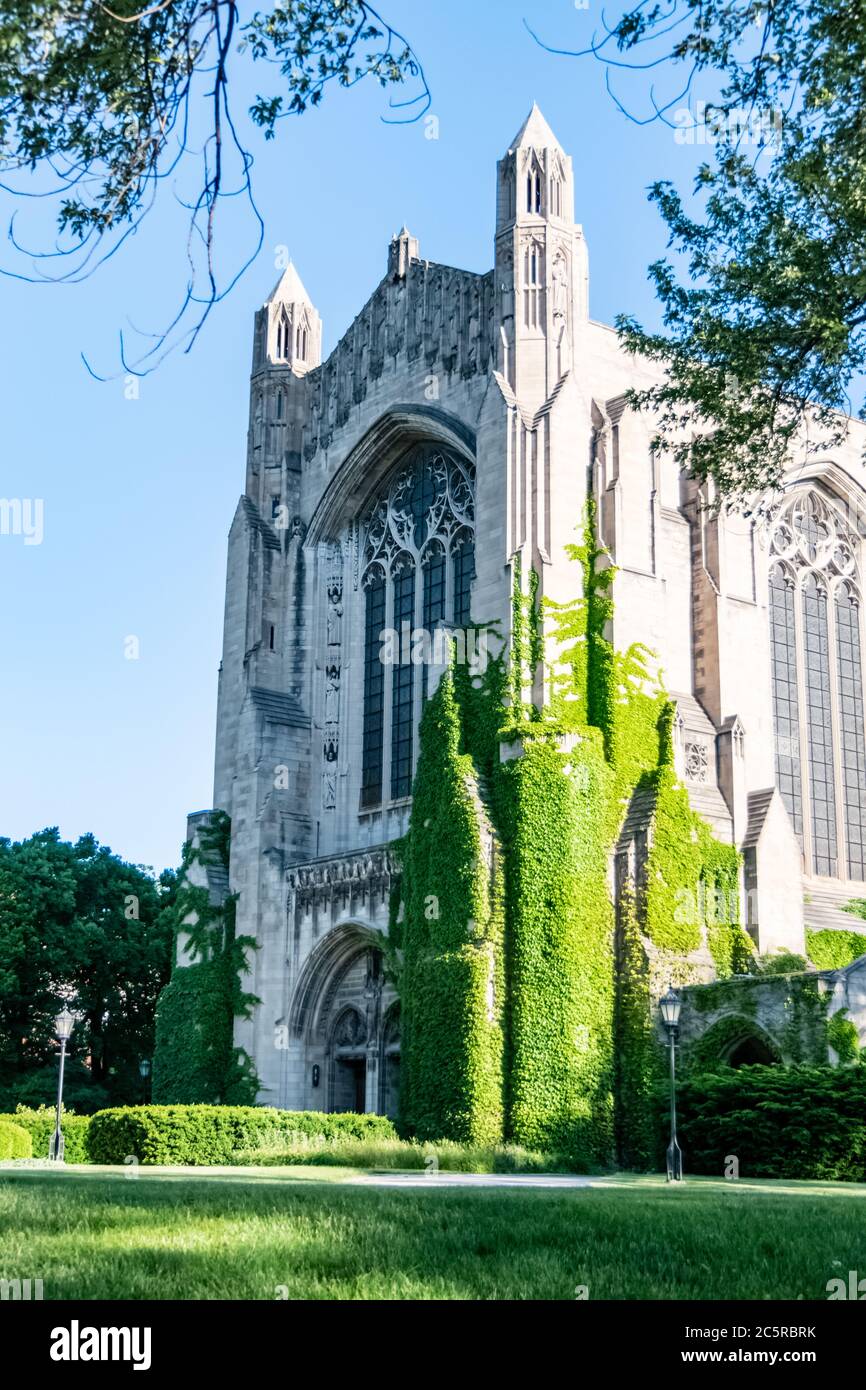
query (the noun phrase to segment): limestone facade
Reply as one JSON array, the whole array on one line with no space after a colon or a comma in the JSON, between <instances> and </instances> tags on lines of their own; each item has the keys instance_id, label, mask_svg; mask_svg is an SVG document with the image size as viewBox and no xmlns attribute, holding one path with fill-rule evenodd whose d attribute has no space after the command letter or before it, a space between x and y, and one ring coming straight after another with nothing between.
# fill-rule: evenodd
<instances>
[{"instance_id":1,"label":"limestone facade","mask_svg":"<svg viewBox=\"0 0 866 1390\"><path fill-rule=\"evenodd\" d=\"M494 267L483 275L428 261L406 228L392 239L382 280L325 361L320 317L292 265L255 317L245 486L229 534L223 654L219 679L214 801L232 820L231 889L239 894L238 930L257 939L248 988L263 1001L235 1035L256 1063L264 1102L290 1108L393 1110L399 1063L399 1013L380 955L393 870L388 844L407 830L419 712L438 666L374 661L372 638L471 619L509 630L512 566L539 572L541 593L559 601L573 597L580 578L566 553L592 493L601 537L617 568L612 639L621 650L637 640L651 648L676 705L676 764L696 810L744 853L744 915L760 950L803 950L804 921L854 926L838 909L848 897L865 896L866 789L862 680L863 619L860 598L866 488L859 424L843 449L792 470L774 512L761 522L717 511L712 496L651 450L652 423L627 407L626 392L651 380L649 366L624 355L614 330L589 318L587 246L575 218L572 162L535 106L497 166Z\"/></svg>"}]
</instances>

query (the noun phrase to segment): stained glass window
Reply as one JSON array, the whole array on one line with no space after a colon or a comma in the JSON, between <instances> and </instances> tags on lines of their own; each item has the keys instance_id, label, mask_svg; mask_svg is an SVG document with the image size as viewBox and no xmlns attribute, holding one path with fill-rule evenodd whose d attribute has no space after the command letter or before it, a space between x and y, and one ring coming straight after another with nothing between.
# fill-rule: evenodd
<instances>
[{"instance_id":1,"label":"stained glass window","mask_svg":"<svg viewBox=\"0 0 866 1390\"><path fill-rule=\"evenodd\" d=\"M379 568L370 571L366 579L365 645L364 656L364 704L363 715L361 804L364 808L381 802L384 728L384 680L385 668L381 659L381 634L385 626L386 604L386 588L384 574Z\"/></svg>"},{"instance_id":2,"label":"stained glass window","mask_svg":"<svg viewBox=\"0 0 866 1390\"><path fill-rule=\"evenodd\" d=\"M800 761L800 743L794 605L794 583L778 568L774 568L770 579L771 665L776 743L776 769L777 783L796 832L802 835L802 791Z\"/></svg>"},{"instance_id":3,"label":"stained glass window","mask_svg":"<svg viewBox=\"0 0 866 1390\"><path fill-rule=\"evenodd\" d=\"M835 784L832 729L827 594L812 575L808 575L803 590L804 663L805 674L814 870L821 875L834 875L836 871L836 823Z\"/></svg>"},{"instance_id":4,"label":"stained glass window","mask_svg":"<svg viewBox=\"0 0 866 1390\"><path fill-rule=\"evenodd\" d=\"M837 655L838 668L841 750L848 870L849 878L866 879L866 737L864 733L864 710L859 607L847 585L837 590L836 603Z\"/></svg>"},{"instance_id":5,"label":"stained glass window","mask_svg":"<svg viewBox=\"0 0 866 1390\"><path fill-rule=\"evenodd\" d=\"M470 609L471 583L475 576L475 553L474 542L467 538L454 555L454 624L458 627L465 627L470 621Z\"/></svg>"},{"instance_id":6,"label":"stained glass window","mask_svg":"<svg viewBox=\"0 0 866 1390\"><path fill-rule=\"evenodd\" d=\"M391 746L391 799L408 796L411 790L412 769L413 719L413 690L415 667L403 658L411 654L411 633L414 615L415 571L414 562L407 557L394 575L394 629L401 647L401 660L392 667ZM410 639L408 645L404 640L404 624L408 624ZM410 652L405 651L406 646L410 646Z\"/></svg>"},{"instance_id":7,"label":"stained glass window","mask_svg":"<svg viewBox=\"0 0 866 1390\"><path fill-rule=\"evenodd\" d=\"M436 542L428 551L424 558L422 569L423 579L423 595L422 624L429 644L428 649L432 657L435 653L434 645L436 632L444 623L446 598L445 590L446 566L444 549ZM427 699L429 679L429 663L425 662L422 668L422 698Z\"/></svg>"},{"instance_id":8,"label":"stained glass window","mask_svg":"<svg viewBox=\"0 0 866 1390\"><path fill-rule=\"evenodd\" d=\"M411 662L419 622L428 637L423 650L433 658L435 629L448 621L448 579L453 579L453 609L458 621L469 621L469 588L474 571L474 464L469 460L434 445L418 445L404 458L358 520L360 577L367 591L365 646L361 808L379 806L386 795L396 800L411 794L416 722L429 686L429 661ZM394 634L390 649L396 664L383 668L381 635L389 612ZM391 701L385 700L387 676Z\"/></svg>"},{"instance_id":9,"label":"stained glass window","mask_svg":"<svg viewBox=\"0 0 866 1390\"><path fill-rule=\"evenodd\" d=\"M841 513L820 490L811 488L797 490L776 514L771 530L770 633L777 782L793 823L807 850L806 870L818 875L866 879L866 728L864 722L861 622L857 576L859 540Z\"/></svg>"}]
</instances>

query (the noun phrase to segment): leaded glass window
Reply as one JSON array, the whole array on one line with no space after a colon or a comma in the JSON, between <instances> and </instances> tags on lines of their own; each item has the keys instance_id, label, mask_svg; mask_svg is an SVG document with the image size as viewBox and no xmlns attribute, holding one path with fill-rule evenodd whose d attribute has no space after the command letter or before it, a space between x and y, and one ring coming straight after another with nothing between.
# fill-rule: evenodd
<instances>
[{"instance_id":1,"label":"leaded glass window","mask_svg":"<svg viewBox=\"0 0 866 1390\"><path fill-rule=\"evenodd\" d=\"M834 757L831 715L831 702L827 594L811 573L806 579L803 589L804 658L807 701L806 705L810 772L814 871L822 875L834 875L836 871L836 824Z\"/></svg>"},{"instance_id":2,"label":"leaded glass window","mask_svg":"<svg viewBox=\"0 0 866 1390\"><path fill-rule=\"evenodd\" d=\"M414 766L417 722L428 687L429 665L436 655L435 630L449 623L451 613L456 624L468 623L474 563L474 465L470 460L437 446L424 444L413 449L396 468L385 488L378 492L357 525L360 575L366 594L363 730L362 809L379 805L387 794L393 801L410 795ZM390 651L390 666L383 665L384 651ZM394 640L386 643L386 623Z\"/></svg>"},{"instance_id":3,"label":"leaded glass window","mask_svg":"<svg viewBox=\"0 0 866 1390\"><path fill-rule=\"evenodd\" d=\"M455 553L453 561L454 567L454 623L456 627L465 627L470 621L470 606L471 584L475 576L475 554L474 543L471 537L465 536Z\"/></svg>"},{"instance_id":4,"label":"leaded glass window","mask_svg":"<svg viewBox=\"0 0 866 1390\"><path fill-rule=\"evenodd\" d=\"M797 834L802 835L802 788L800 766L800 742L794 608L795 596L794 581L779 567L775 567L770 576L771 663L776 743L776 773L777 783Z\"/></svg>"},{"instance_id":5,"label":"leaded glass window","mask_svg":"<svg viewBox=\"0 0 866 1390\"><path fill-rule=\"evenodd\" d=\"M424 630L431 635L431 640L435 640L435 634L444 624L446 613L446 562L444 549L439 541L433 541L422 561L423 587L423 606L422 619ZM427 699L429 677L429 665L425 663L422 668L422 698Z\"/></svg>"},{"instance_id":6,"label":"leaded glass window","mask_svg":"<svg viewBox=\"0 0 866 1390\"><path fill-rule=\"evenodd\" d=\"M777 783L805 852L807 872L860 880L866 878L866 728L864 722L861 613L857 569L858 538L827 496L810 488L798 490L776 515L771 532L770 631Z\"/></svg>"},{"instance_id":7,"label":"leaded glass window","mask_svg":"<svg viewBox=\"0 0 866 1390\"><path fill-rule=\"evenodd\" d=\"M843 790L849 878L866 879L866 738L864 734L864 710L860 623L860 609L853 586L844 583L836 592L837 649Z\"/></svg>"},{"instance_id":8,"label":"leaded glass window","mask_svg":"<svg viewBox=\"0 0 866 1390\"><path fill-rule=\"evenodd\" d=\"M411 790L412 767L414 666L401 660L392 666L391 745L391 799L408 796ZM394 592L393 625L396 633L402 638L405 623L411 631L414 615L415 579L415 563L408 555L395 569L393 577Z\"/></svg>"}]
</instances>

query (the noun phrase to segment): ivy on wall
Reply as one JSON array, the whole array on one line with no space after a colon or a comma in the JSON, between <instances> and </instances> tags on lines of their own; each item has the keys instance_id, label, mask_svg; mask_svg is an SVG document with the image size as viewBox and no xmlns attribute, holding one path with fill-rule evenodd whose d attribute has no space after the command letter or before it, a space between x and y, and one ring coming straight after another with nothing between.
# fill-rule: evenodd
<instances>
[{"instance_id":1,"label":"ivy on wall","mask_svg":"<svg viewBox=\"0 0 866 1390\"><path fill-rule=\"evenodd\" d=\"M831 929L817 930L806 928L806 945L809 958L819 970L828 970L844 968L866 952L866 935L860 932Z\"/></svg>"},{"instance_id":2,"label":"ivy on wall","mask_svg":"<svg viewBox=\"0 0 866 1390\"><path fill-rule=\"evenodd\" d=\"M189 870L194 865L218 864L228 872L231 826L227 814L218 811L200 833L198 845L184 844L180 886L175 903L174 965L170 981L160 996L156 1013L156 1045L153 1066L152 1090L154 1103L252 1104L260 1087L250 1058L232 1042L235 1017L249 1017L257 998L243 991L241 981L247 969L248 951L256 945L253 937L237 936L235 926L237 895L230 894L221 905L212 904L207 887L189 882ZM178 938L191 961L187 964L178 959Z\"/></svg>"},{"instance_id":3,"label":"ivy on wall","mask_svg":"<svg viewBox=\"0 0 866 1390\"><path fill-rule=\"evenodd\" d=\"M405 1132L422 1139L446 1137L473 1143L498 1142L503 1134L503 1003L502 916L499 856L479 792L472 758L460 752L461 728L452 675L446 674L425 708L421 721L420 752L414 785L410 830L404 849L401 987L401 1123Z\"/></svg>"},{"instance_id":4,"label":"ivy on wall","mask_svg":"<svg viewBox=\"0 0 866 1390\"><path fill-rule=\"evenodd\" d=\"M443 681L424 714L410 828L406 843L402 922L403 1126L424 1137L504 1136L522 1144L560 1149L589 1164L620 1159L642 1167L653 1155L651 1093L662 1062L650 1013L662 978L688 979L687 957L706 942L720 976L748 967L752 946L736 920L739 855L718 841L691 808L673 770L672 706L650 670L650 653L640 643L619 654L610 640L615 571L595 539L595 513L589 505L579 543L568 548L582 573L582 593L565 604L539 598L538 574L513 558L509 660L493 659L480 677L457 665ZM616 915L608 883L609 862L631 797L637 789L649 791L653 804L652 843L640 893L626 880ZM481 826L492 831L499 871L492 887L488 860L481 852ZM530 699L542 671L549 699L538 706ZM711 910L718 901L734 908L734 917ZM431 898L439 902L440 917L428 919ZM485 975L479 946L491 953Z\"/></svg>"}]
</instances>

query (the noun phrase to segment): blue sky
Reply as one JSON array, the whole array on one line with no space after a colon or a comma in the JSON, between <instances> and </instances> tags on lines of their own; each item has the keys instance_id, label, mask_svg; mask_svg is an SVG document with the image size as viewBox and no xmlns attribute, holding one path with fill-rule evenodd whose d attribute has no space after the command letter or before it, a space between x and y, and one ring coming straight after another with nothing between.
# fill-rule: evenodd
<instances>
[{"instance_id":1,"label":"blue sky","mask_svg":"<svg viewBox=\"0 0 866 1390\"><path fill-rule=\"evenodd\" d=\"M589 239L592 317L609 322L622 310L654 322L656 311L645 269L664 249L666 233L645 192L651 180L667 176L686 192L700 150L677 142L670 128L627 121L605 91L604 72L597 62L554 57L535 45L523 24L526 15L551 44L581 48L601 17L597 0L584 10L569 0L416 3L381 0L381 11L410 38L425 67L440 138L426 139L425 125L386 125L388 95L372 84L328 93L320 109L284 123L268 145L251 129L256 198L265 222L265 246L256 262L210 319L191 354L169 356L130 400L117 357L118 331L130 322L154 330L169 321L184 284L183 228L176 203L164 196L145 226L96 276L78 285L47 285L0 279L4 328L1 497L44 499L44 539L26 546L21 536L0 535L2 670L0 704L4 749L0 779L0 833L17 839L55 823L68 839L90 830L125 858L159 868L178 863L187 812L211 805L217 667L220 658L226 535L243 482L252 314L275 282L274 249L286 245L323 319L327 353L384 273L388 241L404 221L420 240L422 256L480 271L491 265L496 163L536 99L575 165L576 215ZM226 266L241 259L248 239L237 212L219 242ZM644 83L619 81L635 113L648 107ZM0 241L0 265L7 270L28 270L9 243ZM82 366L82 351L110 380L95 381ZM240 82L235 110L245 127L246 89ZM139 659L125 657L127 638L138 638ZM16 225L19 236L36 235L26 218ZM0 206L5 226L14 207L8 197Z\"/></svg>"}]
</instances>

